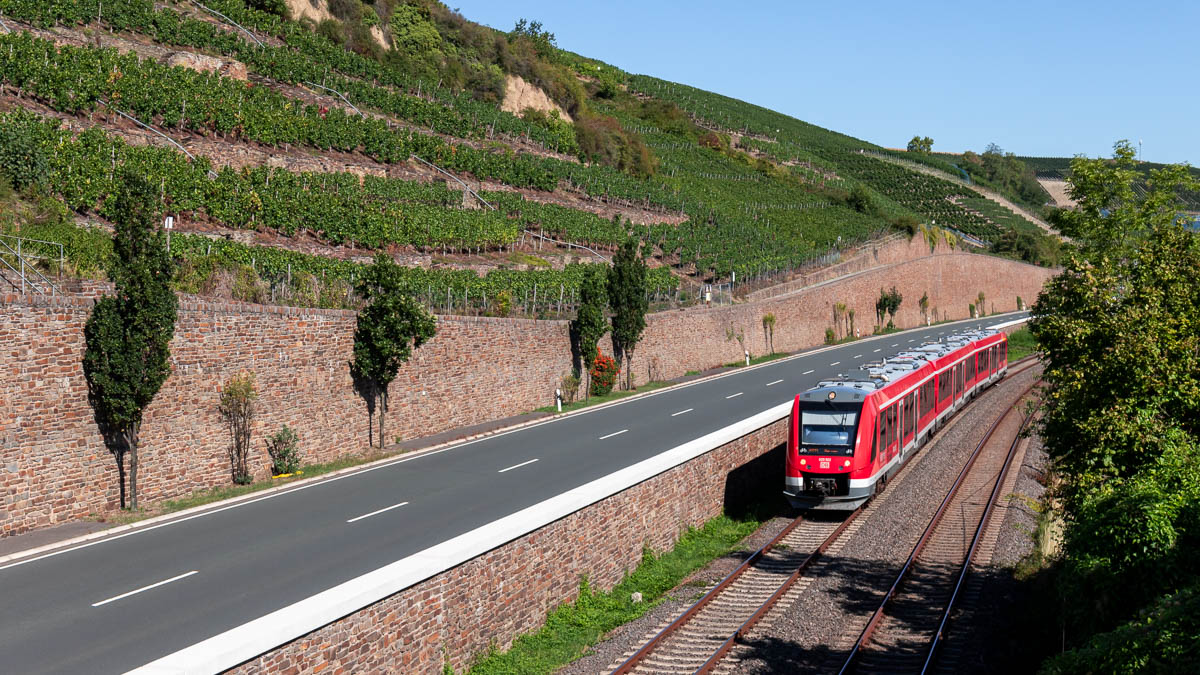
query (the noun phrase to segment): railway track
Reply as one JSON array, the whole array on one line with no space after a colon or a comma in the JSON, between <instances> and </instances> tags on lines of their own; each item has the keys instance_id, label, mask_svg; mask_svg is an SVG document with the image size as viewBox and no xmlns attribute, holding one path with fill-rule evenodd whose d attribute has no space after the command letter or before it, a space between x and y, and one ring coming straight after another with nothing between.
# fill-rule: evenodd
<instances>
[{"instance_id":1,"label":"railway track","mask_svg":"<svg viewBox=\"0 0 1200 675\"><path fill-rule=\"evenodd\" d=\"M798 517L773 539L753 554L691 607L656 635L613 671L613 675L632 673L710 673L740 636L757 623L796 583L813 563L837 543L863 510L859 508L839 520L820 520Z\"/></svg>"},{"instance_id":2,"label":"railway track","mask_svg":"<svg viewBox=\"0 0 1200 675\"><path fill-rule=\"evenodd\" d=\"M783 598L793 599L788 592L797 588L806 571L823 555L836 553L846 539L844 535L857 529L855 522L858 516L878 503L878 499L874 499L839 520L826 520L802 515L791 522L773 539L753 554L681 615L654 635L639 649L612 669L612 675L624 675L630 673L709 673L717 669L725 655ZM1023 366L1019 363L1010 365L1010 375L1022 372L1035 364L1033 359ZM908 472L904 470L898 478L903 478Z\"/></svg>"},{"instance_id":3,"label":"railway track","mask_svg":"<svg viewBox=\"0 0 1200 675\"><path fill-rule=\"evenodd\" d=\"M1020 434L1029 421L1014 403L989 429L973 452L888 591L855 642L841 668L840 673L897 672L924 673L933 671L949 617L961 595L961 591L1019 444ZM1037 383L1033 383L1017 399L1017 403L1025 399Z\"/></svg>"}]
</instances>

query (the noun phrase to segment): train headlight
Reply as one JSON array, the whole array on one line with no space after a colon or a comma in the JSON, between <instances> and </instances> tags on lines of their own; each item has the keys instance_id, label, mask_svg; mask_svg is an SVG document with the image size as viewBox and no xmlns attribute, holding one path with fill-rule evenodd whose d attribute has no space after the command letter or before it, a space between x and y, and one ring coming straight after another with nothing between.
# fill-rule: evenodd
<instances>
[{"instance_id":1,"label":"train headlight","mask_svg":"<svg viewBox=\"0 0 1200 675\"><path fill-rule=\"evenodd\" d=\"M848 468L851 464L851 460L850 459L846 459L844 462L844 466Z\"/></svg>"},{"instance_id":2,"label":"train headlight","mask_svg":"<svg viewBox=\"0 0 1200 675\"><path fill-rule=\"evenodd\" d=\"M806 460L802 458L802 459L799 460L799 464L803 466L804 465L806 465Z\"/></svg>"}]
</instances>

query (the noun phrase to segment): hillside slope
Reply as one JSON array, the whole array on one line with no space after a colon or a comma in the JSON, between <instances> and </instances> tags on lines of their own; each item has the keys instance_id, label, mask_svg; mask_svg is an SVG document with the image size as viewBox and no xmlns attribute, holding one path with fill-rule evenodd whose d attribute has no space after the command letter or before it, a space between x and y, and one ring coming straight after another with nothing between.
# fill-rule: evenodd
<instances>
[{"instance_id":1,"label":"hillside slope","mask_svg":"<svg viewBox=\"0 0 1200 675\"><path fill-rule=\"evenodd\" d=\"M287 18L298 7L276 0L153 3L148 0L85 0L69 3L0 0L0 13L10 31L0 39L0 169L27 202L43 204L51 215L30 220L13 209L2 227L26 237L64 242L75 271L93 275L103 266L104 237L72 230L74 221L104 223L121 172L129 168L159 185L165 211L177 219L173 252L180 260L179 287L197 292L229 287L234 298L302 304L354 304L349 289L359 264L381 250L408 265L410 290L444 312L569 314L584 265L600 262L627 236L641 237L651 258L653 300L674 305L695 298L701 283L781 283L841 248L933 221L994 243L1013 227L1005 218L978 206L985 199L971 188L888 164L865 152L872 145L743 102L619 70L559 49L536 22L502 33L477 25L431 0L316 3L310 17Z\"/></svg>"}]
</instances>

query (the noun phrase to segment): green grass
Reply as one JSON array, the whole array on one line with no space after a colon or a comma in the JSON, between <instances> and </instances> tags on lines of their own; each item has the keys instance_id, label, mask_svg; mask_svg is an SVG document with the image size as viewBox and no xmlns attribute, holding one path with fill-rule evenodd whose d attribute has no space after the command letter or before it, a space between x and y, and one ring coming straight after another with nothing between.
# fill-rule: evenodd
<instances>
[{"instance_id":1,"label":"green grass","mask_svg":"<svg viewBox=\"0 0 1200 675\"><path fill-rule=\"evenodd\" d=\"M638 386L634 391L624 391L615 389L608 394L601 396L592 396L587 401L581 398L571 403L563 405L562 413L569 412L625 398L630 396L671 386L672 382L660 381L653 381ZM557 409L554 405L537 408L535 412L557 413Z\"/></svg>"},{"instance_id":2,"label":"green grass","mask_svg":"<svg viewBox=\"0 0 1200 675\"><path fill-rule=\"evenodd\" d=\"M1026 327L1011 333L1008 337L1008 358L1010 363L1025 357L1038 351L1038 346L1035 338L1029 329Z\"/></svg>"},{"instance_id":3,"label":"green grass","mask_svg":"<svg viewBox=\"0 0 1200 675\"><path fill-rule=\"evenodd\" d=\"M741 540L759 527L759 520L736 520L721 516L708 521L701 529L692 529L685 533L672 551L657 556L647 551L638 567L609 593L597 593L591 589L586 579L582 580L579 597L574 603L563 605L549 613L543 629L518 637L507 652L491 652L474 664L469 671L472 675L552 673L583 655L608 632L639 617L655 606L662 597L690 574L714 559L733 550ZM634 604L630 597L633 592L642 592L643 602Z\"/></svg>"},{"instance_id":4,"label":"green grass","mask_svg":"<svg viewBox=\"0 0 1200 675\"><path fill-rule=\"evenodd\" d=\"M517 251L511 253L507 258L512 262L516 264L522 264L537 267L551 268L551 263L540 257Z\"/></svg>"}]
</instances>

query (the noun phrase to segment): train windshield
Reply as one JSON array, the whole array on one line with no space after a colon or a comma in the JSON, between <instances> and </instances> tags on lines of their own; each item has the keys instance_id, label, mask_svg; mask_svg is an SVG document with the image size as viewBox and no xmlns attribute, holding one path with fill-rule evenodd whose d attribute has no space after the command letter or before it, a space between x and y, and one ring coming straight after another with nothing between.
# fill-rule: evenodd
<instances>
[{"instance_id":1,"label":"train windshield","mask_svg":"<svg viewBox=\"0 0 1200 675\"><path fill-rule=\"evenodd\" d=\"M851 446L855 427L857 420L857 413L850 411L825 411L803 410L801 420L801 443L807 445L838 446Z\"/></svg>"}]
</instances>

